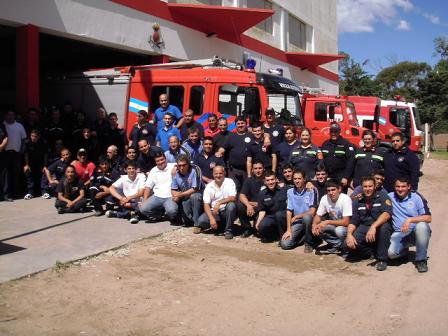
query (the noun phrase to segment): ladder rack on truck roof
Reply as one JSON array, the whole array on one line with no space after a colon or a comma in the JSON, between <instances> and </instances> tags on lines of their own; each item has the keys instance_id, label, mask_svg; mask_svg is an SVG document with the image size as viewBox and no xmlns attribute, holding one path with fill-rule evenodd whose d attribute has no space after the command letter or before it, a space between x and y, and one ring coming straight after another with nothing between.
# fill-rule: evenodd
<instances>
[{"instance_id":1,"label":"ladder rack on truck roof","mask_svg":"<svg viewBox=\"0 0 448 336\"><path fill-rule=\"evenodd\" d=\"M148 65L134 66L134 69L142 70L151 69L182 69L199 67L206 68L221 68L237 70L243 70L244 68L242 64L235 61L230 60L221 58L215 56L210 59L202 59L176 62L155 64Z\"/></svg>"}]
</instances>

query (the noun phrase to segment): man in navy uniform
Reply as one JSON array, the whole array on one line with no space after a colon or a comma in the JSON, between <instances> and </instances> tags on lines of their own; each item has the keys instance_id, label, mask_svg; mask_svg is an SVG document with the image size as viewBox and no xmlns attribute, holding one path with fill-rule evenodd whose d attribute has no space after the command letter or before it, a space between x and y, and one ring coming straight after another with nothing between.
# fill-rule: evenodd
<instances>
[{"instance_id":1,"label":"man in navy uniform","mask_svg":"<svg viewBox=\"0 0 448 336\"><path fill-rule=\"evenodd\" d=\"M388 192L393 192L395 188L394 187L395 180L399 177L406 177L410 182L412 191L416 191L418 188L420 165L417 155L405 146L404 134L397 132L392 134L391 138L392 140L392 148L385 152L384 157L385 182L384 187Z\"/></svg>"},{"instance_id":2,"label":"man in navy uniform","mask_svg":"<svg viewBox=\"0 0 448 336\"><path fill-rule=\"evenodd\" d=\"M392 214L392 204L388 194L379 192L376 188L376 182L374 176L366 176L361 179L362 194L353 201L353 214L350 220L347 230L347 235L344 243L343 248L350 258L354 257L369 258L374 253L377 259L376 268L379 271L383 271L387 268L388 250L390 241L391 227L389 221Z\"/></svg>"},{"instance_id":3,"label":"man in navy uniform","mask_svg":"<svg viewBox=\"0 0 448 336\"><path fill-rule=\"evenodd\" d=\"M328 172L329 178L339 181L342 187L343 192L347 193L350 178L352 176L354 164L354 146L347 140L341 136L341 129L340 125L336 123L332 123L330 126L330 138L323 143L321 147L325 166Z\"/></svg>"}]
</instances>

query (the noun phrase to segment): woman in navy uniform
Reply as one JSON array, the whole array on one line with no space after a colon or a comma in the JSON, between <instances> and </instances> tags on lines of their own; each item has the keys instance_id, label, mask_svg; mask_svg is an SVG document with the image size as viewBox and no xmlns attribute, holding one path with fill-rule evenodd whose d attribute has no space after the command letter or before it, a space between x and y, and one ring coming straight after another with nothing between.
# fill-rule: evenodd
<instances>
[{"instance_id":1,"label":"woman in navy uniform","mask_svg":"<svg viewBox=\"0 0 448 336\"><path fill-rule=\"evenodd\" d=\"M359 185L360 185L362 177L367 176L371 176L374 171L380 169L384 169L384 149L379 147L375 147L375 142L376 138L374 132L370 130L365 130L362 135L364 145L356 150L355 153L354 174L352 184L353 189Z\"/></svg>"},{"instance_id":2,"label":"woman in navy uniform","mask_svg":"<svg viewBox=\"0 0 448 336\"><path fill-rule=\"evenodd\" d=\"M314 145L311 141L311 130L308 128L304 128L300 135L300 142L298 146L292 150L289 160L290 164L295 168L293 169L299 169L304 171L306 175L306 179L310 180L314 178L317 166L321 162L323 157L321 151L318 146Z\"/></svg>"}]
</instances>

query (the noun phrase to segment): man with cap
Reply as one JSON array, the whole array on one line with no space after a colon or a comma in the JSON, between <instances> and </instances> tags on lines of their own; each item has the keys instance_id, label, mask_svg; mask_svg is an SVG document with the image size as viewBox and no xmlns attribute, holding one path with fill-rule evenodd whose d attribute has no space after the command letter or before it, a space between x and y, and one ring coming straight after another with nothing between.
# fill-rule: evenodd
<instances>
[{"instance_id":1,"label":"man with cap","mask_svg":"<svg viewBox=\"0 0 448 336\"><path fill-rule=\"evenodd\" d=\"M352 176L354 164L354 145L352 144L341 136L341 129L340 125L336 123L332 123L330 126L330 139L326 140L321 146L325 167L327 168L329 177L336 180L340 181L343 192L347 192L349 184L349 180Z\"/></svg>"},{"instance_id":2,"label":"man with cap","mask_svg":"<svg viewBox=\"0 0 448 336\"><path fill-rule=\"evenodd\" d=\"M78 177L84 184L86 186L90 185L90 179L93 175L95 171L96 167L95 164L87 159L87 151L83 148L82 148L78 150L77 155L77 160L75 160L70 164L75 167L75 170Z\"/></svg>"},{"instance_id":3,"label":"man with cap","mask_svg":"<svg viewBox=\"0 0 448 336\"><path fill-rule=\"evenodd\" d=\"M274 149L284 140L285 130L283 126L276 123L275 112L276 111L272 108L268 108L265 113L266 121L263 126L264 130L264 132L270 134L271 144Z\"/></svg>"}]
</instances>

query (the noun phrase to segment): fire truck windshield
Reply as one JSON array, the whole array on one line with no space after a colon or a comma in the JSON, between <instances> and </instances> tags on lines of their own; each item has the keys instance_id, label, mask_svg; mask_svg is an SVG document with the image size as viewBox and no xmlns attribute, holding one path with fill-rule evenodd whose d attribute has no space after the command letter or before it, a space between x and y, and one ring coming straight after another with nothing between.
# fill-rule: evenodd
<instances>
[{"instance_id":1,"label":"fire truck windshield","mask_svg":"<svg viewBox=\"0 0 448 336\"><path fill-rule=\"evenodd\" d=\"M349 122L350 125L355 126L359 126L356 110L354 104L350 102L347 102L347 114Z\"/></svg>"}]
</instances>

